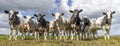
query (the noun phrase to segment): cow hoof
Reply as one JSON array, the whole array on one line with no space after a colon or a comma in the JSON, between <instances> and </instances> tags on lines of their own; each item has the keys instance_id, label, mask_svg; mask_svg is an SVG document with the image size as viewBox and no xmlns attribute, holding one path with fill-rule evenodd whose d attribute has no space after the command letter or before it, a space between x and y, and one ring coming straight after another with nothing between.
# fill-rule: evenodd
<instances>
[{"instance_id":1,"label":"cow hoof","mask_svg":"<svg viewBox=\"0 0 120 46\"><path fill-rule=\"evenodd\" d=\"M11 40L10 38L9 40Z\"/></svg>"}]
</instances>

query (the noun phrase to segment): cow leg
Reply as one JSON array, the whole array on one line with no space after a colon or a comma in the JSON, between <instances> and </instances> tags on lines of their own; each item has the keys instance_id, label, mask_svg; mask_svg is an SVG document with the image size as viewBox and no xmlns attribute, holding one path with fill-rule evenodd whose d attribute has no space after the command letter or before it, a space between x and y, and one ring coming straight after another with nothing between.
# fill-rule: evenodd
<instances>
[{"instance_id":1,"label":"cow leg","mask_svg":"<svg viewBox=\"0 0 120 46\"><path fill-rule=\"evenodd\" d=\"M26 39L25 38L25 33L23 31L22 36L22 40Z\"/></svg>"},{"instance_id":2,"label":"cow leg","mask_svg":"<svg viewBox=\"0 0 120 46\"><path fill-rule=\"evenodd\" d=\"M18 30L16 30L15 33L15 38L14 36L15 40L17 40Z\"/></svg>"},{"instance_id":3,"label":"cow leg","mask_svg":"<svg viewBox=\"0 0 120 46\"><path fill-rule=\"evenodd\" d=\"M59 40L63 39L62 38L62 33L60 29L59 31Z\"/></svg>"},{"instance_id":4,"label":"cow leg","mask_svg":"<svg viewBox=\"0 0 120 46\"><path fill-rule=\"evenodd\" d=\"M30 35L30 30L28 30L28 40Z\"/></svg>"},{"instance_id":5,"label":"cow leg","mask_svg":"<svg viewBox=\"0 0 120 46\"><path fill-rule=\"evenodd\" d=\"M82 40L86 39L85 38L85 33L83 31L82 36Z\"/></svg>"},{"instance_id":6,"label":"cow leg","mask_svg":"<svg viewBox=\"0 0 120 46\"><path fill-rule=\"evenodd\" d=\"M71 40L73 40L73 31L72 29L70 35L71 33Z\"/></svg>"},{"instance_id":7,"label":"cow leg","mask_svg":"<svg viewBox=\"0 0 120 46\"><path fill-rule=\"evenodd\" d=\"M71 30L69 30L68 32L69 40L71 36Z\"/></svg>"},{"instance_id":8,"label":"cow leg","mask_svg":"<svg viewBox=\"0 0 120 46\"><path fill-rule=\"evenodd\" d=\"M66 35L65 34L65 29L63 33L64 33L63 35L65 41L65 37Z\"/></svg>"},{"instance_id":9,"label":"cow leg","mask_svg":"<svg viewBox=\"0 0 120 46\"><path fill-rule=\"evenodd\" d=\"M34 32L35 38L36 40L37 38L37 34L38 36L37 32Z\"/></svg>"},{"instance_id":10,"label":"cow leg","mask_svg":"<svg viewBox=\"0 0 120 46\"><path fill-rule=\"evenodd\" d=\"M89 32L88 31L87 36L88 40L91 40L91 37L90 39L91 33Z\"/></svg>"},{"instance_id":11,"label":"cow leg","mask_svg":"<svg viewBox=\"0 0 120 46\"><path fill-rule=\"evenodd\" d=\"M13 33L13 30L11 30L9 38L9 40L11 40L13 36L12 37Z\"/></svg>"},{"instance_id":12,"label":"cow leg","mask_svg":"<svg viewBox=\"0 0 120 46\"><path fill-rule=\"evenodd\" d=\"M39 32L35 31L37 32L34 32L35 39L38 40L39 40L39 34L40 36Z\"/></svg>"},{"instance_id":13,"label":"cow leg","mask_svg":"<svg viewBox=\"0 0 120 46\"><path fill-rule=\"evenodd\" d=\"M38 38L39 41L40 38L40 34L39 36L40 32L36 32L38 33L36 34Z\"/></svg>"},{"instance_id":14,"label":"cow leg","mask_svg":"<svg viewBox=\"0 0 120 46\"><path fill-rule=\"evenodd\" d=\"M80 38L80 32L78 30L76 36L78 41Z\"/></svg>"},{"instance_id":15,"label":"cow leg","mask_svg":"<svg viewBox=\"0 0 120 46\"><path fill-rule=\"evenodd\" d=\"M83 40L83 32L81 32L81 40Z\"/></svg>"},{"instance_id":16,"label":"cow leg","mask_svg":"<svg viewBox=\"0 0 120 46\"><path fill-rule=\"evenodd\" d=\"M86 32L83 33L84 37L83 35L83 40L87 39L86 38Z\"/></svg>"},{"instance_id":17,"label":"cow leg","mask_svg":"<svg viewBox=\"0 0 120 46\"><path fill-rule=\"evenodd\" d=\"M97 31L95 29L94 38L97 39Z\"/></svg>"},{"instance_id":18,"label":"cow leg","mask_svg":"<svg viewBox=\"0 0 120 46\"><path fill-rule=\"evenodd\" d=\"M76 34L77 40L79 40L78 35L79 37L78 33Z\"/></svg>"},{"instance_id":19,"label":"cow leg","mask_svg":"<svg viewBox=\"0 0 120 46\"><path fill-rule=\"evenodd\" d=\"M57 41L58 34L55 33L55 38Z\"/></svg>"},{"instance_id":20,"label":"cow leg","mask_svg":"<svg viewBox=\"0 0 120 46\"><path fill-rule=\"evenodd\" d=\"M109 40L110 39L109 34L109 30L107 30L106 34L107 32L107 39Z\"/></svg>"},{"instance_id":21,"label":"cow leg","mask_svg":"<svg viewBox=\"0 0 120 46\"><path fill-rule=\"evenodd\" d=\"M95 38L95 34L96 36L95 32L92 32L92 36L94 40Z\"/></svg>"},{"instance_id":22,"label":"cow leg","mask_svg":"<svg viewBox=\"0 0 120 46\"><path fill-rule=\"evenodd\" d=\"M67 32L68 31L64 30L64 40L66 40L67 36Z\"/></svg>"},{"instance_id":23,"label":"cow leg","mask_svg":"<svg viewBox=\"0 0 120 46\"><path fill-rule=\"evenodd\" d=\"M106 41L106 39L107 35L106 37L107 33L105 29L105 27L103 27L104 34L104 38Z\"/></svg>"},{"instance_id":24,"label":"cow leg","mask_svg":"<svg viewBox=\"0 0 120 46\"><path fill-rule=\"evenodd\" d=\"M105 30L104 32L104 39L106 40L107 35L106 37L107 34Z\"/></svg>"},{"instance_id":25,"label":"cow leg","mask_svg":"<svg viewBox=\"0 0 120 46\"><path fill-rule=\"evenodd\" d=\"M64 32L64 40L68 39L67 38L67 29L65 29Z\"/></svg>"},{"instance_id":26,"label":"cow leg","mask_svg":"<svg viewBox=\"0 0 120 46\"><path fill-rule=\"evenodd\" d=\"M91 40L91 31L89 29L87 33L88 39L89 40Z\"/></svg>"},{"instance_id":27,"label":"cow leg","mask_svg":"<svg viewBox=\"0 0 120 46\"><path fill-rule=\"evenodd\" d=\"M22 35L22 40L24 40L23 36L23 32Z\"/></svg>"},{"instance_id":28,"label":"cow leg","mask_svg":"<svg viewBox=\"0 0 120 46\"><path fill-rule=\"evenodd\" d=\"M47 31L45 29L44 34L44 40L47 40L47 37L46 39L47 35Z\"/></svg>"}]
</instances>

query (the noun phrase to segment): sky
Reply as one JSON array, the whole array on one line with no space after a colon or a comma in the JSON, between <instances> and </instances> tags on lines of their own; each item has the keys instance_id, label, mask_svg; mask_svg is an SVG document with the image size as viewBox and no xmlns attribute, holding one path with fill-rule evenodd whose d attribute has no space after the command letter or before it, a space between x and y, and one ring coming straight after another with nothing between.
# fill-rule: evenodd
<instances>
[{"instance_id":1,"label":"sky","mask_svg":"<svg viewBox=\"0 0 120 46\"><path fill-rule=\"evenodd\" d=\"M9 34L10 32L8 20L8 15L4 13L4 10L12 10L10 9L14 10L19 11L20 15L19 13L19 16L24 19L23 16L29 16L27 15L33 16L33 14L36 14L41 13L46 15L45 18L45 19L49 21L55 19L51 14L52 13L61 12L59 13L64 13L64 15L66 18L70 18L72 14L68 11L70 10L79 9L83 9L83 13L82 11L80 14L81 19L83 16L87 16L91 19L93 18L97 18L101 16L103 16L103 14L101 13L108 11L106 10L116 11L116 12L113 16L112 23L110 31L110 35L120 35L120 19L119 21L120 17L120 1L118 0L48 0L50 1L46 0L28 0L30 1L26 0L0 0L0 34ZM101 31L98 31L99 36L100 35L103 35L103 31L99 30Z\"/></svg>"}]
</instances>

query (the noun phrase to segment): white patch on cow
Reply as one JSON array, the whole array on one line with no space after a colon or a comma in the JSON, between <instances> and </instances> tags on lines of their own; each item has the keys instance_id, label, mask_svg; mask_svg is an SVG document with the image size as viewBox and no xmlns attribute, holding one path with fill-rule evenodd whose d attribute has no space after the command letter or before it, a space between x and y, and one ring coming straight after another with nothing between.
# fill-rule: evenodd
<instances>
[{"instance_id":1,"label":"white patch on cow","mask_svg":"<svg viewBox=\"0 0 120 46\"><path fill-rule=\"evenodd\" d=\"M108 11L107 14L108 15L107 18L110 19L111 19L111 16L112 12L110 11Z\"/></svg>"},{"instance_id":2,"label":"white patch on cow","mask_svg":"<svg viewBox=\"0 0 120 46\"><path fill-rule=\"evenodd\" d=\"M99 17L96 21L96 24L100 26L102 23L102 21L105 16L103 16Z\"/></svg>"},{"instance_id":3,"label":"white patch on cow","mask_svg":"<svg viewBox=\"0 0 120 46\"><path fill-rule=\"evenodd\" d=\"M14 11L12 10L9 11L10 15L10 18L12 18L12 16L14 13Z\"/></svg>"},{"instance_id":4,"label":"white patch on cow","mask_svg":"<svg viewBox=\"0 0 120 46\"><path fill-rule=\"evenodd\" d=\"M63 16L60 17L62 17L62 21L65 23L69 23L70 21L70 20Z\"/></svg>"},{"instance_id":5,"label":"white patch on cow","mask_svg":"<svg viewBox=\"0 0 120 46\"><path fill-rule=\"evenodd\" d=\"M54 19L53 21L49 21L50 25L49 23L49 28L52 29L54 27L55 21Z\"/></svg>"},{"instance_id":6,"label":"white patch on cow","mask_svg":"<svg viewBox=\"0 0 120 46\"><path fill-rule=\"evenodd\" d=\"M61 16L61 14L57 12L55 15L55 18L56 20L60 18L59 17Z\"/></svg>"},{"instance_id":7,"label":"white patch on cow","mask_svg":"<svg viewBox=\"0 0 120 46\"><path fill-rule=\"evenodd\" d=\"M89 18L86 16L82 17L85 18Z\"/></svg>"},{"instance_id":8,"label":"white patch on cow","mask_svg":"<svg viewBox=\"0 0 120 46\"><path fill-rule=\"evenodd\" d=\"M30 16L26 16L26 23L30 21L32 17Z\"/></svg>"}]
</instances>

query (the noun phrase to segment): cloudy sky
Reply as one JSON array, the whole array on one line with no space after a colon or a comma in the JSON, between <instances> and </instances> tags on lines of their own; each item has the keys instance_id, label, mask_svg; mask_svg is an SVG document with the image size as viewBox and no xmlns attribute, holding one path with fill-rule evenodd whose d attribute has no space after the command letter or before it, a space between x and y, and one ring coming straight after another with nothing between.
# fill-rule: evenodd
<instances>
[{"instance_id":1,"label":"cloudy sky","mask_svg":"<svg viewBox=\"0 0 120 46\"><path fill-rule=\"evenodd\" d=\"M28 0L30 1L26 0L0 0L0 34L9 34L10 32L8 21L8 15L3 12L4 10L8 10L12 9L20 12L20 14L18 15L22 16L20 17L29 15L33 16L33 14L36 14L41 13L46 14L45 18L48 20L53 20L54 18L55 17L51 16L51 13L55 13L58 12L63 13L61 12L65 13L65 17L69 18L70 16L71 18L71 13L69 13L69 10L79 9L83 9L83 12L80 13L80 16L81 18L86 15L87 16L90 18L97 18L101 16L102 16L102 12L104 12L108 10L116 11L116 12L113 16L112 24L111 26L110 35L120 35L120 19L119 21L120 17L120 1L118 0ZM98 30L99 34L103 35L103 31L99 31Z\"/></svg>"}]
</instances>

